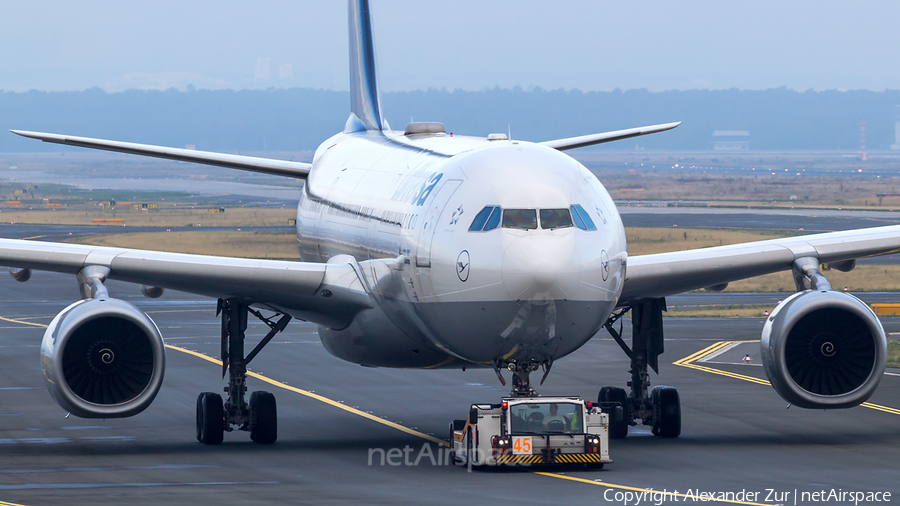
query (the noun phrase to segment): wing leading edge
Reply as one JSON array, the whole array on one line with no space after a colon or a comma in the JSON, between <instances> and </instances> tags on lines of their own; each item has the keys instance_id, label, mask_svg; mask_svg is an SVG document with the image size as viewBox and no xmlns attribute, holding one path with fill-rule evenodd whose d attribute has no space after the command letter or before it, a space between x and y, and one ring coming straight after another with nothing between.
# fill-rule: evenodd
<instances>
[{"instance_id":1,"label":"wing leading edge","mask_svg":"<svg viewBox=\"0 0 900 506\"><path fill-rule=\"evenodd\" d=\"M16 130L9 130L14 134L47 142L79 147L96 149L196 163L218 166L286 177L305 179L311 168L311 164L306 163L210 152L107 140L83 137Z\"/></svg>"},{"instance_id":2,"label":"wing leading edge","mask_svg":"<svg viewBox=\"0 0 900 506\"><path fill-rule=\"evenodd\" d=\"M669 123L600 133L541 142L539 144L556 149L560 151L631 138L665 131L673 129L681 124L681 122Z\"/></svg>"},{"instance_id":3,"label":"wing leading edge","mask_svg":"<svg viewBox=\"0 0 900 506\"><path fill-rule=\"evenodd\" d=\"M357 313L374 305L358 275L359 267L351 257L337 257L331 263L317 263L248 259L159 252L142 250L6 239L0 239L0 265L11 267L76 274L86 267L97 266L109 269L108 279L160 287L218 298L238 297L253 303L286 312L298 318L337 329L347 327Z\"/></svg>"},{"instance_id":4,"label":"wing leading edge","mask_svg":"<svg viewBox=\"0 0 900 506\"><path fill-rule=\"evenodd\" d=\"M816 258L819 263L841 262L867 257L900 252L900 226L887 226L762 241L676 252L628 257L625 284L618 306L627 306L636 301L643 299L664 297L692 290L716 286L735 281L776 272L791 270L794 260L805 257Z\"/></svg>"}]
</instances>

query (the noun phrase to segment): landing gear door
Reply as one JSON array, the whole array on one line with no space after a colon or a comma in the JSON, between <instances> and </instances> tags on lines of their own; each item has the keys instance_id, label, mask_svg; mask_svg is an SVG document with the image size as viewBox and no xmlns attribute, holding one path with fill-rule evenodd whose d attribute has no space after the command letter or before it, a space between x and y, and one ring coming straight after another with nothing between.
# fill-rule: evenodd
<instances>
[{"instance_id":1,"label":"landing gear door","mask_svg":"<svg viewBox=\"0 0 900 506\"><path fill-rule=\"evenodd\" d=\"M449 200L462 182L462 180L447 180L441 187L425 212L422 228L419 235L416 254L416 267L431 267L431 250L435 232L441 222L441 215ZM448 221L450 217L445 217L444 221Z\"/></svg>"}]
</instances>

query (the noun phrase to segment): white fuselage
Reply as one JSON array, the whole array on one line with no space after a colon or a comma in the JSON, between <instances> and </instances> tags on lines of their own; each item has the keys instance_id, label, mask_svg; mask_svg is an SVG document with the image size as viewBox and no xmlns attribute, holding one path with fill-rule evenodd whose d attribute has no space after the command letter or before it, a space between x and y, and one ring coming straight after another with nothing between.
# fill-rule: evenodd
<instances>
[{"instance_id":1,"label":"white fuselage","mask_svg":"<svg viewBox=\"0 0 900 506\"><path fill-rule=\"evenodd\" d=\"M533 143L436 134L405 135L388 132L361 132L336 135L319 146L298 207L297 222L298 241L302 260L324 262L337 255L350 254L358 261L368 289L377 302L377 308L361 313L348 328L339 330L320 328L323 343L334 355L363 365L397 367L454 367L462 363L546 362L571 353L593 336L607 319L622 291L627 254L623 226L614 204L601 183L582 165L562 152ZM596 228L510 228L502 223L489 231L469 231L474 219L485 207L534 210L568 210L576 204L586 211Z\"/></svg>"}]
</instances>

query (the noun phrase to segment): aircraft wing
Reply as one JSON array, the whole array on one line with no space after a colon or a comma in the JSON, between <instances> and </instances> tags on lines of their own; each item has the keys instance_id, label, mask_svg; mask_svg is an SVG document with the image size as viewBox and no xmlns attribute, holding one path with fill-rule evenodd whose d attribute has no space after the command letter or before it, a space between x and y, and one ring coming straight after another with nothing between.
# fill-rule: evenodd
<instances>
[{"instance_id":1,"label":"aircraft wing","mask_svg":"<svg viewBox=\"0 0 900 506\"><path fill-rule=\"evenodd\" d=\"M642 299L659 298L697 289L712 287L739 280L781 271L791 270L794 260L804 257L817 258L819 263L834 263L851 261L860 258L900 252L900 226L886 226L762 241L676 252L634 256L628 258L623 292L618 306L627 306ZM845 263L844 267L853 267Z\"/></svg>"},{"instance_id":2,"label":"aircraft wing","mask_svg":"<svg viewBox=\"0 0 900 506\"><path fill-rule=\"evenodd\" d=\"M539 144L556 149L560 151L620 140L669 130L679 126L681 122L669 123L600 133L541 142Z\"/></svg>"},{"instance_id":3,"label":"aircraft wing","mask_svg":"<svg viewBox=\"0 0 900 506\"><path fill-rule=\"evenodd\" d=\"M294 178L305 179L311 168L311 164L306 163L210 152L99 139L17 130L9 130L20 136L41 140L47 142L79 147L112 151L196 163L218 166L248 171Z\"/></svg>"},{"instance_id":4,"label":"aircraft wing","mask_svg":"<svg viewBox=\"0 0 900 506\"><path fill-rule=\"evenodd\" d=\"M6 239L0 239L0 266L77 274L86 267L97 266L109 269L107 278L219 298L239 297L257 305L269 307L308 321L339 329L348 326L357 312L375 306L357 274L358 264L348 256L340 256L327 263L318 263L249 259L173 253L59 243Z\"/></svg>"}]
</instances>

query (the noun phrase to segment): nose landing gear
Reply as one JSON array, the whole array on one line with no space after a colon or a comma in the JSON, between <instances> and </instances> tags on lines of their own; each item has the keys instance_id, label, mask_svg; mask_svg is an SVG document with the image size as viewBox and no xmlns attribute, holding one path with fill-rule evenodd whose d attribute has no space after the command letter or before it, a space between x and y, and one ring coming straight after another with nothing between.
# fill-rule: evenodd
<instances>
[{"instance_id":1,"label":"nose landing gear","mask_svg":"<svg viewBox=\"0 0 900 506\"><path fill-rule=\"evenodd\" d=\"M512 383L511 397L538 397L537 393L531 385L530 380L530 373L536 371L542 367L544 371L540 384L543 384L552 366L552 361L549 359L543 362L529 362L511 361L506 364L506 368L513 373ZM496 373L502 385L507 385L500 372L500 361L494 361L493 366Z\"/></svg>"},{"instance_id":2,"label":"nose landing gear","mask_svg":"<svg viewBox=\"0 0 900 506\"><path fill-rule=\"evenodd\" d=\"M275 335L283 330L291 319L290 315L282 315L277 322L250 308L245 301L235 298L219 300L217 314L222 314L222 348L223 375L229 373L229 382L225 390L228 395L224 402L219 394L208 392L200 394L197 403L197 440L205 444L221 444L224 431L232 431L234 425L240 430L249 431L252 441L263 444L274 443L277 438L277 412L274 394L262 391L252 392L248 404L245 399L247 365ZM244 356L244 344L248 313L252 314L269 326L271 330L248 355Z\"/></svg>"},{"instance_id":3,"label":"nose landing gear","mask_svg":"<svg viewBox=\"0 0 900 506\"><path fill-rule=\"evenodd\" d=\"M653 434L665 438L679 437L681 430L681 420L680 399L677 391L674 387L656 386L651 391L648 370L648 366L658 373L658 356L664 352L662 312L665 308L665 299L651 299L632 306L632 347L628 346L621 337L621 326L618 332L613 326L629 309L624 309L614 313L604 326L631 360L631 380L626 384L632 389L628 393L623 389L615 387L603 387L598 394L598 403L602 406L610 406L621 405L622 416L611 416L609 432L610 437L620 439L626 437L629 425L637 425L638 419L645 425L650 425Z\"/></svg>"}]
</instances>

